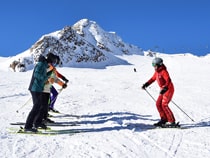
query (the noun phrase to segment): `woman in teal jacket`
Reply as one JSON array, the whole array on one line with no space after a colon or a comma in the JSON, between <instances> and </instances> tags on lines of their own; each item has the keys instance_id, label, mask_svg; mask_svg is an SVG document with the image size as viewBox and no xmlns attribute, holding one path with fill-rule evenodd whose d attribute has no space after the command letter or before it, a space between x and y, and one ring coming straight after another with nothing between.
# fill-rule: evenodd
<instances>
[{"instance_id":1,"label":"woman in teal jacket","mask_svg":"<svg viewBox=\"0 0 210 158\"><path fill-rule=\"evenodd\" d=\"M32 96L33 106L27 118L25 126L25 131L28 131L37 132L37 128L39 123L38 119L39 121L43 116L43 110L47 101L48 104L48 99L46 102L44 99L46 94L44 93L43 92L44 86L48 79L48 76L51 74L47 74L47 70L48 64L54 64L52 63L56 62L56 57L54 54L50 53L49 55L48 53L47 60L45 57L41 55L39 58L38 62L35 67L32 76L31 81L29 86L29 90Z\"/></svg>"}]
</instances>

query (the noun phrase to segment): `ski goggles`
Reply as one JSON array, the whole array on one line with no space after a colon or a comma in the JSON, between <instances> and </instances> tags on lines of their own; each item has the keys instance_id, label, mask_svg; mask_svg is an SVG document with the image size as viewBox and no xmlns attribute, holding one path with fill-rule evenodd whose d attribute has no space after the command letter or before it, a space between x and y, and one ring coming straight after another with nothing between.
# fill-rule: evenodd
<instances>
[{"instance_id":1,"label":"ski goggles","mask_svg":"<svg viewBox=\"0 0 210 158\"><path fill-rule=\"evenodd\" d=\"M154 63L152 63L152 65L153 67L158 66Z\"/></svg>"}]
</instances>

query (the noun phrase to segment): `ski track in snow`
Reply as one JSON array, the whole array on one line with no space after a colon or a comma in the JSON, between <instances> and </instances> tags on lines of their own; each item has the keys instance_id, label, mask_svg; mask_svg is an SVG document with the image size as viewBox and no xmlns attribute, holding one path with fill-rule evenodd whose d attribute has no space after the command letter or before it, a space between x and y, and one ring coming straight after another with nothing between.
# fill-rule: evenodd
<instances>
[{"instance_id":1,"label":"ski track in snow","mask_svg":"<svg viewBox=\"0 0 210 158\"><path fill-rule=\"evenodd\" d=\"M73 129L81 131L81 133L69 134L63 134L51 136L15 134L8 133L7 128L11 122L25 122L27 115L31 108L31 102L20 109L30 97L30 93L27 90L32 71L21 73L1 72L4 77L4 84L0 83L0 106L2 110L0 112L0 140L1 138L0 146L1 150L0 157L5 158L26 158L30 157L35 158L55 158L59 157L70 158L138 158L151 158L155 157L166 158L209 158L210 152L210 118L209 113L210 111L209 100L203 99L210 95L210 90L205 86L210 85L209 77L207 76L208 80L201 81L198 86L198 81L210 74L210 63L203 59L199 59L189 56L177 56L163 55L175 85L175 92L173 100L185 110L196 121L193 122L171 103L170 105L177 119L182 125L187 127L187 129L151 129L153 123L157 121L159 117L154 102L140 87L153 74L153 70L150 57L136 56L123 56L122 57L134 65L108 67L104 69L62 68L58 70L70 80L68 87L59 95L55 108L62 112L61 114L52 113L52 119L58 122L65 123L66 126L53 126L50 128L66 130ZM159 90L155 83L147 89L155 98ZM137 68L137 72L133 72L133 67ZM194 91L199 91L199 95ZM75 122L77 126L72 126ZM19 109L18 113L15 111Z\"/></svg>"}]
</instances>

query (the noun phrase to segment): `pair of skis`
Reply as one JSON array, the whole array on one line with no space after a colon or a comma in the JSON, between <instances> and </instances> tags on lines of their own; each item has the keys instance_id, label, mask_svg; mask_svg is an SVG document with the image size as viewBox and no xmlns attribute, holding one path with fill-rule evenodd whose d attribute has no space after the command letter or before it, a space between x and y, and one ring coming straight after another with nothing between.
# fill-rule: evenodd
<instances>
[{"instance_id":1,"label":"pair of skis","mask_svg":"<svg viewBox=\"0 0 210 158\"><path fill-rule=\"evenodd\" d=\"M142 131L146 130L161 129L184 129L188 128L185 126L181 126L179 122L175 123L177 124L169 125L155 126L150 124L138 123L129 123L124 125L129 129L134 130L138 130L136 131L140 130L144 130Z\"/></svg>"},{"instance_id":2,"label":"pair of skis","mask_svg":"<svg viewBox=\"0 0 210 158\"><path fill-rule=\"evenodd\" d=\"M67 134L72 135L76 133L80 133L81 131L77 129L53 129L50 127L55 126L63 126L67 127L68 126L77 126L77 124L75 123L68 124L56 123L50 123L47 129L38 128L38 131L37 132L29 131L25 131L23 126L26 124L23 122L17 122L15 123L10 123L10 125L15 125L13 126L8 128L8 132L12 133L23 134L41 135L54 135ZM20 127L17 127L18 126Z\"/></svg>"},{"instance_id":3,"label":"pair of skis","mask_svg":"<svg viewBox=\"0 0 210 158\"><path fill-rule=\"evenodd\" d=\"M29 131L25 131L23 127L21 126L20 125L19 129L16 127L12 127L8 128L8 130L10 133L19 134L23 134L38 135L60 135L64 134L73 135L77 133L78 133L82 132L80 130L70 129L50 129L52 128L44 129L38 129L38 131L36 132Z\"/></svg>"},{"instance_id":4,"label":"pair of skis","mask_svg":"<svg viewBox=\"0 0 210 158\"><path fill-rule=\"evenodd\" d=\"M177 123L173 124L163 124L159 126L155 126L155 127L160 128L182 128L180 124L179 123L178 121Z\"/></svg>"}]
</instances>

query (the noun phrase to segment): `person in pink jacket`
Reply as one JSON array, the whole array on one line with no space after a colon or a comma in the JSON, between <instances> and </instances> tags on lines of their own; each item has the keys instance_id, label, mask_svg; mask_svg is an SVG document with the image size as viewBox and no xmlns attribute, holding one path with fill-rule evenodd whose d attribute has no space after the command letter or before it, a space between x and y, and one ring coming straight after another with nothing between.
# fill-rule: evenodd
<instances>
[{"instance_id":1,"label":"person in pink jacket","mask_svg":"<svg viewBox=\"0 0 210 158\"><path fill-rule=\"evenodd\" d=\"M166 125L171 126L175 125L175 118L173 113L169 107L168 105L172 98L174 93L174 86L168 72L166 67L163 63L163 62L162 58L158 58L158 57L153 59L152 64L155 69L154 75L144 84L143 83L142 89L146 90L145 89L156 80L160 88L160 92L158 97L156 101L156 106L160 116L161 120L153 125L157 126L162 126Z\"/></svg>"}]
</instances>

